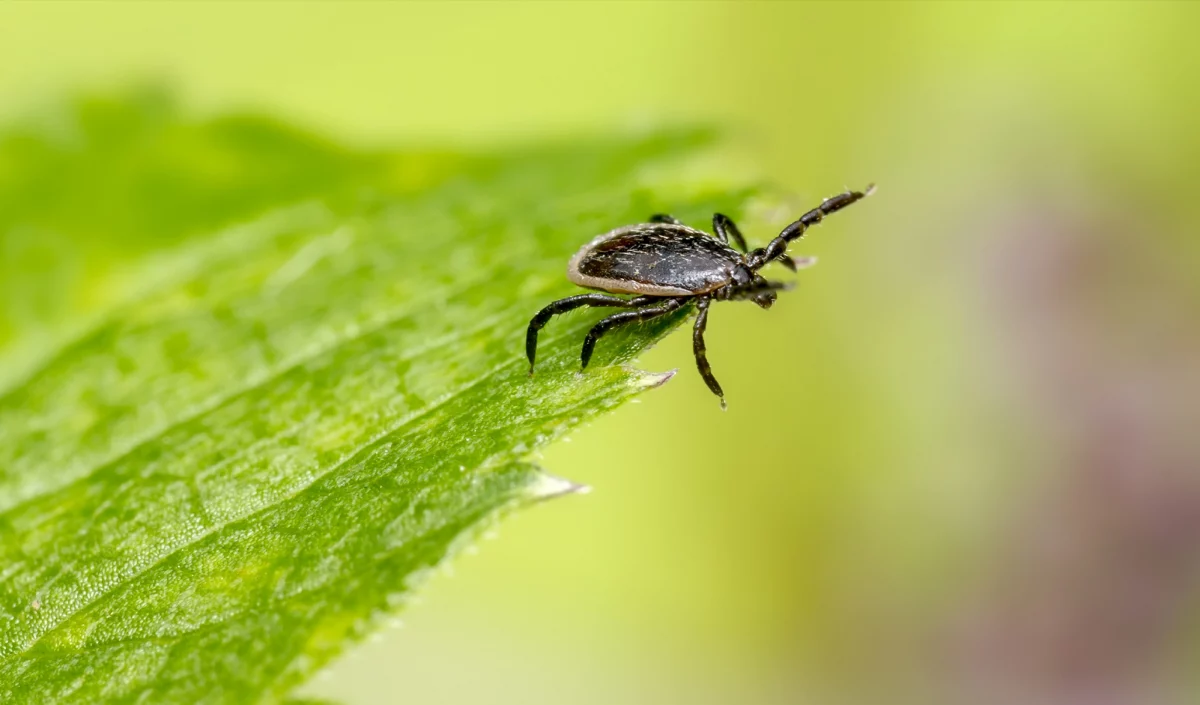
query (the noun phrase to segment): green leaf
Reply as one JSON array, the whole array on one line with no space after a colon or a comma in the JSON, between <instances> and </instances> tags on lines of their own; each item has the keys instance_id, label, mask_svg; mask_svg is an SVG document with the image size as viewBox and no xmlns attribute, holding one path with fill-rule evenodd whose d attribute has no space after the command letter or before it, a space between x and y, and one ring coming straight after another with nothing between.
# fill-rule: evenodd
<instances>
[{"instance_id":1,"label":"green leaf","mask_svg":"<svg viewBox=\"0 0 1200 705\"><path fill-rule=\"evenodd\" d=\"M681 321L688 312L604 339L587 374L578 372L579 343L600 312L564 315L543 332L536 376L529 378L522 346L525 324L540 305L572 291L562 272L568 256L591 235L664 209L695 219L720 208L736 212L750 190L732 187L708 156L710 134L687 130L549 143L476 154L431 150L355 150L270 119L246 115L191 120L160 92L85 97L0 134L0 371L0 700L7 703L244 702L278 699L397 609L421 578L506 511L578 488L527 463L530 454L582 421L670 378L622 365Z\"/></svg>"}]
</instances>

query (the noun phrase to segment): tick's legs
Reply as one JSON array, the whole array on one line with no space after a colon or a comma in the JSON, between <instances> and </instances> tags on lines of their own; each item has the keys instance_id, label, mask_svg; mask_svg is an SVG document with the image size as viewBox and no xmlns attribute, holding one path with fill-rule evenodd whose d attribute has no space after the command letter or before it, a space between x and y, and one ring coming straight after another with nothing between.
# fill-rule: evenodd
<instances>
[{"instance_id":1,"label":"tick's legs","mask_svg":"<svg viewBox=\"0 0 1200 705\"><path fill-rule=\"evenodd\" d=\"M655 305L648 305L637 310L613 314L599 321L586 335L581 353L582 368L586 368L589 362L598 339L616 327L629 323L644 321L669 313L686 304L687 298L675 298L663 299L659 298L662 303Z\"/></svg>"},{"instance_id":2,"label":"tick's legs","mask_svg":"<svg viewBox=\"0 0 1200 705\"><path fill-rule=\"evenodd\" d=\"M706 348L703 336L705 332L710 301L710 297L702 297L697 300L698 314L694 324L693 337L693 344L694 354L699 372L710 390L720 398L722 409L726 407L724 396L720 385L714 376L706 356Z\"/></svg>"},{"instance_id":3,"label":"tick's legs","mask_svg":"<svg viewBox=\"0 0 1200 705\"><path fill-rule=\"evenodd\" d=\"M792 257L784 253L779 256L777 260L794 273L801 269L810 267L817 263L817 258L814 256L810 256Z\"/></svg>"},{"instance_id":4,"label":"tick's legs","mask_svg":"<svg viewBox=\"0 0 1200 705\"><path fill-rule=\"evenodd\" d=\"M536 314L531 320L527 330L526 343L527 356L530 362L530 374L532 375L536 352L538 332L543 328L554 315L564 313L583 306L612 307L622 307L626 308L642 306L656 299L652 297L640 297L629 300L610 295L598 294L582 294L561 299L551 303Z\"/></svg>"},{"instance_id":5,"label":"tick's legs","mask_svg":"<svg viewBox=\"0 0 1200 705\"><path fill-rule=\"evenodd\" d=\"M758 276L754 281L742 286L732 286L719 289L711 296L716 299L733 301L754 299L759 295L767 292L791 290L795 284L788 282L769 281Z\"/></svg>"},{"instance_id":6,"label":"tick's legs","mask_svg":"<svg viewBox=\"0 0 1200 705\"><path fill-rule=\"evenodd\" d=\"M744 238L737 226L729 217L719 213L713 215L713 229L718 238L724 243L728 244L729 240L732 239L740 251L747 252L747 246Z\"/></svg>"},{"instance_id":7,"label":"tick's legs","mask_svg":"<svg viewBox=\"0 0 1200 705\"><path fill-rule=\"evenodd\" d=\"M648 222L651 223L660 223L682 225L681 221L673 216L668 214L658 213L649 217Z\"/></svg>"},{"instance_id":8,"label":"tick's legs","mask_svg":"<svg viewBox=\"0 0 1200 705\"><path fill-rule=\"evenodd\" d=\"M849 191L824 200L821 205L804 214L797 220L787 226L764 248L759 248L750 253L747 258L750 267L756 270L785 253L789 243L801 237L809 227L822 221L824 217L844 208L871 194L875 185L869 185L864 192Z\"/></svg>"},{"instance_id":9,"label":"tick's legs","mask_svg":"<svg viewBox=\"0 0 1200 705\"><path fill-rule=\"evenodd\" d=\"M718 213L713 215L713 227L718 239L727 244L730 238L743 253L748 251L745 240L736 224L728 216ZM784 252L775 259L793 272L797 271L799 267L806 265L790 257Z\"/></svg>"}]
</instances>

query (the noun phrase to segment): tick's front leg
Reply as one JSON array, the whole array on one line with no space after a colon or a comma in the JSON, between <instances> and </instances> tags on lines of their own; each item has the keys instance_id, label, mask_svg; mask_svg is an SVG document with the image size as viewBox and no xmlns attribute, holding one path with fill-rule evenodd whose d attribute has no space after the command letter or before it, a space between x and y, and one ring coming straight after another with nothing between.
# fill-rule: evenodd
<instances>
[{"instance_id":1,"label":"tick's front leg","mask_svg":"<svg viewBox=\"0 0 1200 705\"><path fill-rule=\"evenodd\" d=\"M747 252L747 245L745 240L739 229L732 219L720 213L716 213L713 217L713 226L714 232L721 241L726 244L732 239L738 249L744 253Z\"/></svg>"}]
</instances>

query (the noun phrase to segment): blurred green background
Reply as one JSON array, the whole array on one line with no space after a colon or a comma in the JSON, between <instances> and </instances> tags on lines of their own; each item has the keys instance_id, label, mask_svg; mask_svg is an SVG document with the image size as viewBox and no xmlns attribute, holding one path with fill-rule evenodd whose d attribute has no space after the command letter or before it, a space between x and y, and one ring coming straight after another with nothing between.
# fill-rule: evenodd
<instances>
[{"instance_id":1,"label":"blurred green background","mask_svg":"<svg viewBox=\"0 0 1200 705\"><path fill-rule=\"evenodd\" d=\"M1200 698L1200 244L1200 44L1200 7L1187 3L588 4L581 3L7 4L0 8L0 118L70 90L145 80L165 82L196 112L258 108L356 143L484 144L672 121L729 124L741 158L783 189L790 211L757 213L753 242L842 187L879 183L877 196L815 230L792 251L822 258L769 313L750 306L718 306L710 317L709 354L731 403L724 414L693 371L688 337L677 333L640 361L649 369L682 368L675 381L546 452L546 467L596 488L592 495L553 502L503 524L500 535L430 584L399 628L349 654L307 689L346 703L637 703L1022 702L1187 703ZM676 213L698 225L711 214Z\"/></svg>"}]
</instances>

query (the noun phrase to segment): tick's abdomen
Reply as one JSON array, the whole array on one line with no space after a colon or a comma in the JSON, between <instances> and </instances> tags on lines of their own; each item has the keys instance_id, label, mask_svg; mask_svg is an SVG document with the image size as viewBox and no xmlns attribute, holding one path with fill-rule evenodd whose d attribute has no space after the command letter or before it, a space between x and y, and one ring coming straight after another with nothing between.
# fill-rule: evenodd
<instances>
[{"instance_id":1,"label":"tick's abdomen","mask_svg":"<svg viewBox=\"0 0 1200 705\"><path fill-rule=\"evenodd\" d=\"M675 296L703 294L730 283L735 269L741 261L741 255L709 234L682 225L662 224L642 224L619 228L597 238L583 247L568 264L568 278L577 285L617 293Z\"/></svg>"}]
</instances>

